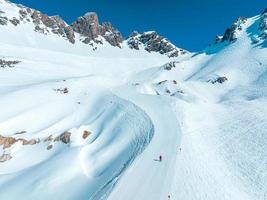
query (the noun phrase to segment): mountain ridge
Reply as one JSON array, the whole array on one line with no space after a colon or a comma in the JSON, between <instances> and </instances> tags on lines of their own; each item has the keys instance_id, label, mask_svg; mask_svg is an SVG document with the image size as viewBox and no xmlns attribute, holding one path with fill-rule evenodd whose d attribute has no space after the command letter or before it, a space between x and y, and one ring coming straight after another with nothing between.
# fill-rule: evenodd
<instances>
[{"instance_id":1,"label":"mountain ridge","mask_svg":"<svg viewBox=\"0 0 267 200\"><path fill-rule=\"evenodd\" d=\"M87 12L84 16L78 17L70 26L59 16L49 16L37 10L26 7L22 5L12 3L8 1L5 1L6 3L18 8L17 11L18 13L14 16L9 16L9 19L5 15L5 11L0 12L0 25L4 26L10 23L16 26L20 25L22 23L29 23L31 22L35 25L34 30L39 33L46 34L53 33L61 36L73 44L79 40L84 43L93 46L93 43L99 44L103 44L103 40L107 41L111 46L117 47L121 48L123 42L128 41L134 39L132 38L124 39L121 33L115 28L114 28L110 22L104 22L100 24L97 14L94 12ZM172 44L171 42L160 36L156 33L155 37L159 38L155 40L152 39L150 40L151 46L158 47L150 49L143 47L149 52L157 52L161 54L166 55L169 57L176 57L183 54L187 54L187 51L179 48ZM147 35L146 32L142 34ZM136 50L136 48L130 48Z\"/></svg>"}]
</instances>

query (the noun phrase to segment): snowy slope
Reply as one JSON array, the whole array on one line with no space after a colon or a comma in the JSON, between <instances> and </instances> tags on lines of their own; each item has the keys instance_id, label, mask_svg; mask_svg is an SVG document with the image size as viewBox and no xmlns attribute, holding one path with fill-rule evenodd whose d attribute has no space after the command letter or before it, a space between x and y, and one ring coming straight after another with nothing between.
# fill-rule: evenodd
<instances>
[{"instance_id":1,"label":"snowy slope","mask_svg":"<svg viewBox=\"0 0 267 200\"><path fill-rule=\"evenodd\" d=\"M0 154L0 200L43 200L47 199L80 200L163 200L167 199L190 200L252 200L265 199L267 194L267 134L266 86L267 80L267 54L265 32L266 12L258 16L235 22L224 37L201 52L172 58L153 52L149 53L142 48L135 50L130 49L125 41L120 48L112 46L105 41L101 44L87 45L78 40L73 44L57 34L44 34L34 31L33 23L25 21L16 26L9 22L0 28ZM19 7L15 4L0 0L1 15L9 18L18 17ZM163 158L162 162L158 161L160 154Z\"/></svg>"}]
</instances>

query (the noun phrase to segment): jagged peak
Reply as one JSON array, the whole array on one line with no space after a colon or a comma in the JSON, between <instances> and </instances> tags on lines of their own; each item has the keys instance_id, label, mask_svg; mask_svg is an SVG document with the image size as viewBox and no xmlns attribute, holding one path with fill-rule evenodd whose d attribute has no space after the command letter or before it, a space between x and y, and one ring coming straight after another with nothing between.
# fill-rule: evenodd
<instances>
[{"instance_id":1,"label":"jagged peak","mask_svg":"<svg viewBox=\"0 0 267 200\"><path fill-rule=\"evenodd\" d=\"M140 49L142 45L146 51L151 52L157 52L161 54L167 55L169 57L176 57L188 53L186 50L178 48L167 39L162 36L161 36L155 31L149 31L141 33L138 33L137 31L133 31L135 32L132 32L127 40L127 43L131 49L139 50Z\"/></svg>"},{"instance_id":2,"label":"jagged peak","mask_svg":"<svg viewBox=\"0 0 267 200\"><path fill-rule=\"evenodd\" d=\"M233 22L231 26L226 29L224 34L223 36L219 35L218 34L215 38L214 44L217 44L225 42L235 42L238 38L238 37L242 32L247 21L247 18L243 17L239 17Z\"/></svg>"},{"instance_id":3,"label":"jagged peak","mask_svg":"<svg viewBox=\"0 0 267 200\"><path fill-rule=\"evenodd\" d=\"M239 33L243 30L243 26L244 26L247 20L245 17L240 17L230 26L232 27L227 28L222 39L222 42L227 41L232 42L236 40L238 36Z\"/></svg>"},{"instance_id":4,"label":"jagged peak","mask_svg":"<svg viewBox=\"0 0 267 200\"><path fill-rule=\"evenodd\" d=\"M69 26L59 15L49 16L37 10L33 9L7 1L1 1L3 6L0 9L4 12L0 13L0 25L7 25L11 24L16 26L27 23L34 23L34 31L43 34L56 34L74 44L78 40L86 44L103 44L103 40L107 41L111 45L117 47L121 47L124 39L120 31L114 27L110 22L105 22L101 23L96 12L88 12L78 18ZM167 39L161 36L155 31L148 31L143 33L133 32L132 34L126 42L131 49L139 49L140 44L149 52L157 52L168 56L169 57L175 57L188 53L185 50L178 48Z\"/></svg>"},{"instance_id":5,"label":"jagged peak","mask_svg":"<svg viewBox=\"0 0 267 200\"><path fill-rule=\"evenodd\" d=\"M115 28L114 28L110 22L104 22L100 25L97 13L93 12L89 12L84 15L84 16L77 18L77 20L72 23L72 27L74 31L82 35L83 36L83 40L81 40L85 43L89 43L92 41L96 41L96 39L100 36L104 37L107 42L114 46L120 47L122 42L123 42L123 37L121 33Z\"/></svg>"}]
</instances>

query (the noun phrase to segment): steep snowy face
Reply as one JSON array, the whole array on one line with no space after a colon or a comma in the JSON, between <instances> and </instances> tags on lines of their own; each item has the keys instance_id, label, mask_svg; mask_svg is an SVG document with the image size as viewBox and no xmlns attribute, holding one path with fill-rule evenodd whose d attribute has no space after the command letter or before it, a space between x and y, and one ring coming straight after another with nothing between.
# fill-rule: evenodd
<instances>
[{"instance_id":1,"label":"steep snowy face","mask_svg":"<svg viewBox=\"0 0 267 200\"><path fill-rule=\"evenodd\" d=\"M176 56L187 54L188 52L182 49L178 48L173 44L165 38L159 35L154 31L150 31L152 32L137 33L139 32L133 32L128 39L127 42L130 48L137 50L141 49L139 48L144 48L146 51L151 52L158 52L161 54L166 55L169 57L178 57Z\"/></svg>"}]
</instances>

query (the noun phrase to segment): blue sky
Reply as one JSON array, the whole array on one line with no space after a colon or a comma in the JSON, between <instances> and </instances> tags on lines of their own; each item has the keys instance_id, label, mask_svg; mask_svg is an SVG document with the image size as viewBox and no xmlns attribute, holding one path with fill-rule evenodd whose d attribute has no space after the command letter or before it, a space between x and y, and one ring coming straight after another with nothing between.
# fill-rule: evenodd
<instances>
[{"instance_id":1,"label":"blue sky","mask_svg":"<svg viewBox=\"0 0 267 200\"><path fill-rule=\"evenodd\" d=\"M66 21L70 23L80 16L89 11L93 11L97 12L101 21L111 21L113 25L121 31L126 38L133 30L144 31L155 30L178 46L191 51L198 51L204 48L214 39L217 34L223 34L225 29L239 16L253 16L258 14L267 7L267 0L10 0L39 10L50 15L54 15L58 14Z\"/></svg>"}]
</instances>

